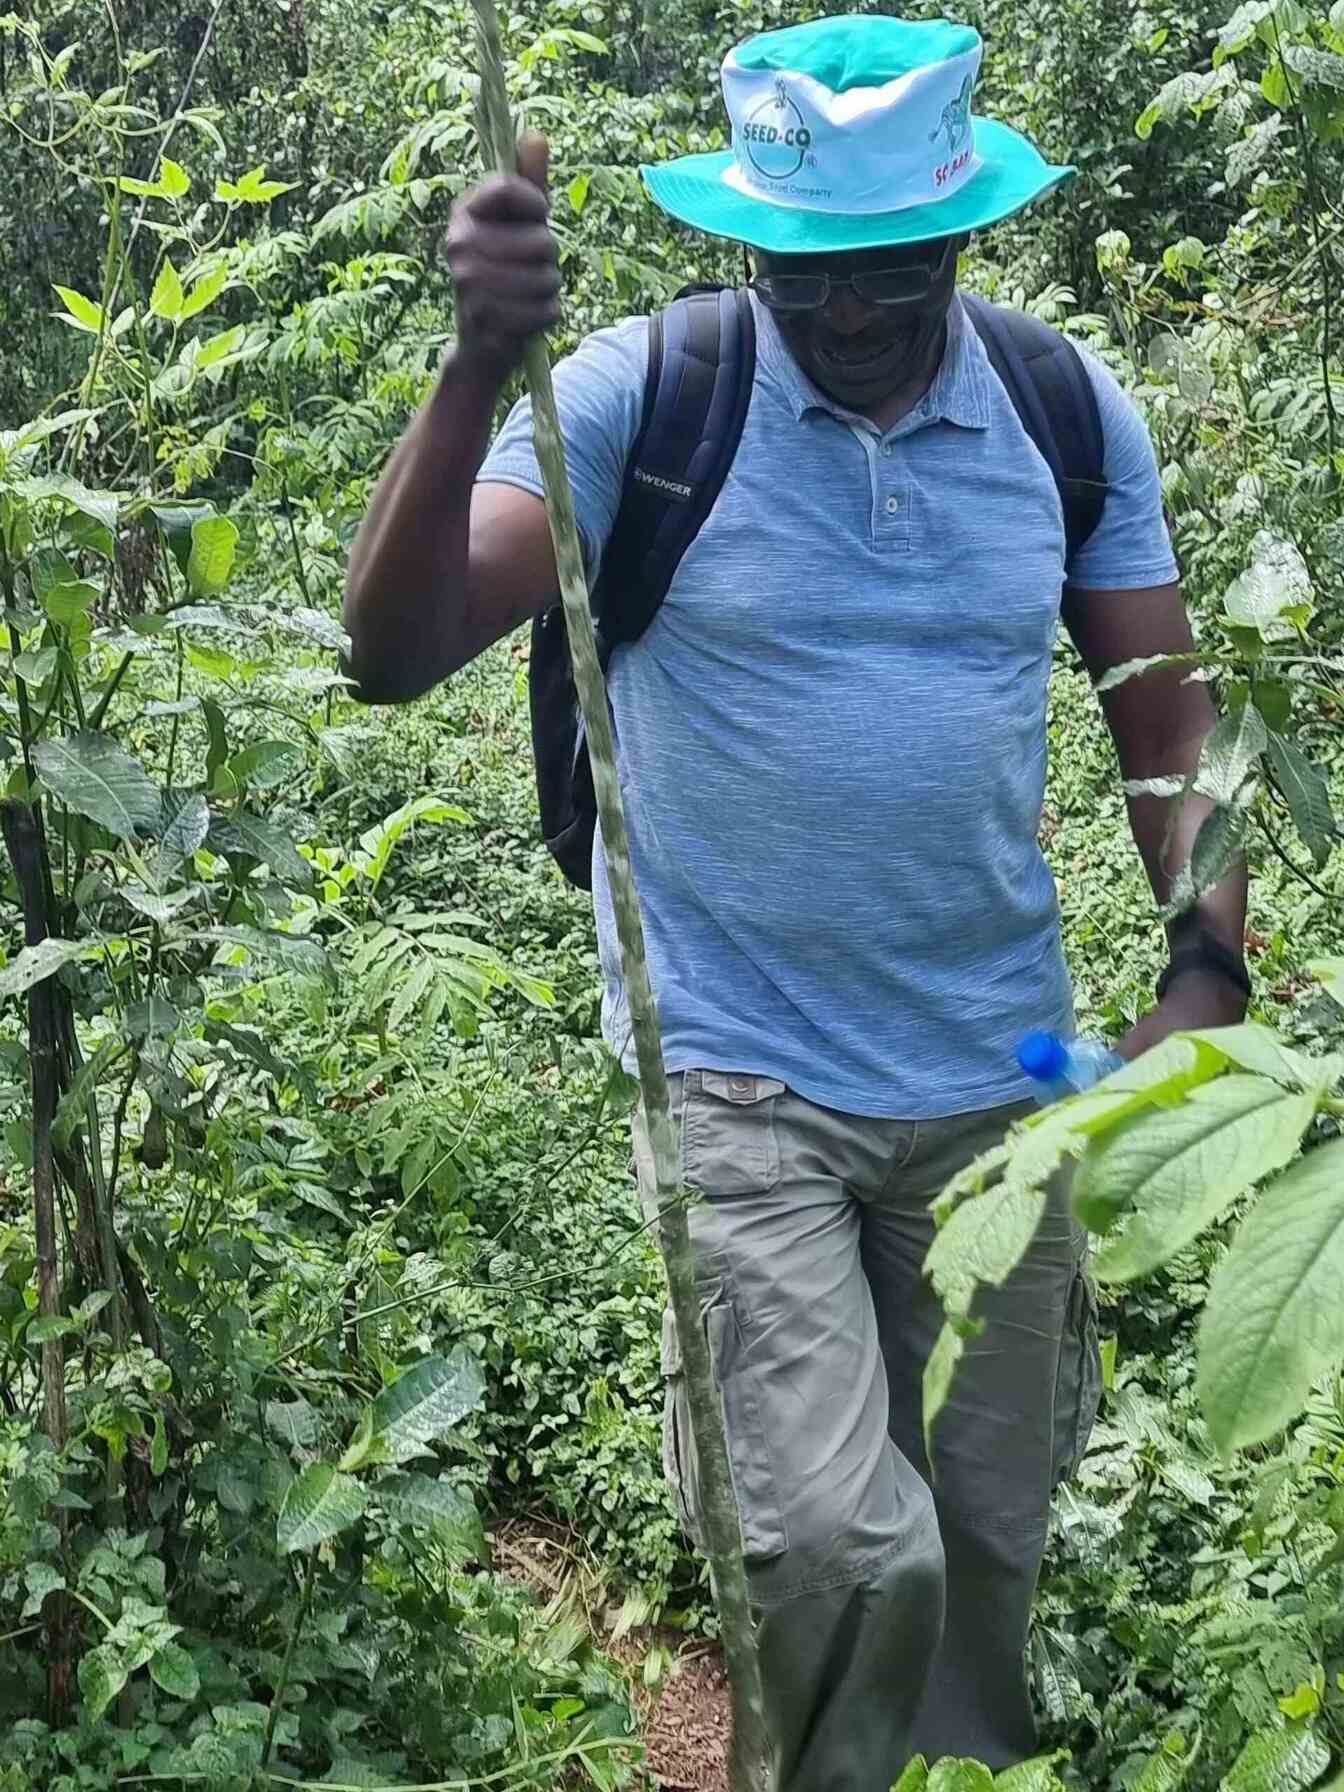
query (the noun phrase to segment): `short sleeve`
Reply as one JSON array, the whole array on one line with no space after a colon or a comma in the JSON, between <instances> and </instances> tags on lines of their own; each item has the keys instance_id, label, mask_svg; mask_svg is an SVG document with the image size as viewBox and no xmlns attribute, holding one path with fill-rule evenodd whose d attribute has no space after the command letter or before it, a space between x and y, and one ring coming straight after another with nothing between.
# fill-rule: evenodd
<instances>
[{"instance_id":1,"label":"short sleeve","mask_svg":"<svg viewBox=\"0 0 1344 1792\"><path fill-rule=\"evenodd\" d=\"M588 336L574 353L555 365L553 380L581 540L590 577L600 561L620 503L626 460L641 419L647 362L648 319L639 316ZM510 483L541 497L543 486L534 446L531 402L526 396L512 408L477 475L477 483Z\"/></svg>"},{"instance_id":2,"label":"short sleeve","mask_svg":"<svg viewBox=\"0 0 1344 1792\"><path fill-rule=\"evenodd\" d=\"M1112 374L1100 361L1080 347L1098 401L1105 443L1104 471L1109 488L1101 521L1070 566L1068 584L1082 590L1145 589L1174 582L1179 576L1164 515L1160 480L1152 441L1142 415Z\"/></svg>"}]
</instances>

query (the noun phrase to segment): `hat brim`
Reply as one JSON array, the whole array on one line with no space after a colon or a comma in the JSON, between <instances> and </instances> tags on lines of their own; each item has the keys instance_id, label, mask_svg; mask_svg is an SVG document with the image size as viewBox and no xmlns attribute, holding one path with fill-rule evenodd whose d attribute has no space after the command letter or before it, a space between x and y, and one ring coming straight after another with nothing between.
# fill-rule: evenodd
<instances>
[{"instance_id":1,"label":"hat brim","mask_svg":"<svg viewBox=\"0 0 1344 1792\"><path fill-rule=\"evenodd\" d=\"M1076 167L1049 165L1024 135L996 120L975 117L975 147L982 164L972 178L948 198L887 213L839 214L781 205L743 193L723 178L734 162L730 151L687 156L639 170L652 199L669 215L697 229L774 253L812 253L824 250L844 251L918 242L980 229L1016 214L1075 174Z\"/></svg>"}]
</instances>

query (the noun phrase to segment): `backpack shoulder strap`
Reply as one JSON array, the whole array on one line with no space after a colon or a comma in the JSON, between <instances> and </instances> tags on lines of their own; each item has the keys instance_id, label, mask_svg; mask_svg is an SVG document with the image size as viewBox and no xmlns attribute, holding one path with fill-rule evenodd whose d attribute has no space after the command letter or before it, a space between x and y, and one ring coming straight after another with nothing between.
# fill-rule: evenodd
<instances>
[{"instance_id":1,"label":"backpack shoulder strap","mask_svg":"<svg viewBox=\"0 0 1344 1792\"><path fill-rule=\"evenodd\" d=\"M962 293L963 304L1026 431L1046 461L1060 493L1065 525L1067 566L1099 524L1107 494L1104 433L1094 387L1080 353L1069 339L1031 315L994 305L974 294Z\"/></svg>"},{"instance_id":2,"label":"backpack shoulder strap","mask_svg":"<svg viewBox=\"0 0 1344 1792\"><path fill-rule=\"evenodd\" d=\"M724 482L737 449L750 400L755 370L755 324L748 293L741 289L691 291L650 320L648 365L642 425L627 460L623 492L594 593L593 607L606 654L618 643L636 640L649 625L663 601L680 561L703 525Z\"/></svg>"}]
</instances>

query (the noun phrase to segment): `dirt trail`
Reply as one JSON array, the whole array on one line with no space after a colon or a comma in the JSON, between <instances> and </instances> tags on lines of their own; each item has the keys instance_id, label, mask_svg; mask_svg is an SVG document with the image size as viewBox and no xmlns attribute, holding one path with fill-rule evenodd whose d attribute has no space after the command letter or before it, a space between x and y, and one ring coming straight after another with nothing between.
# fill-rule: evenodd
<instances>
[{"instance_id":1,"label":"dirt trail","mask_svg":"<svg viewBox=\"0 0 1344 1792\"><path fill-rule=\"evenodd\" d=\"M718 1647L668 1629L635 1629L614 1640L610 1634L610 1616L602 1610L604 1590L576 1549L573 1535L560 1525L533 1519L508 1521L491 1532L496 1567L526 1585L545 1604L562 1597L576 1598L600 1647L630 1671L632 1700L645 1746L647 1771L654 1784L668 1792L727 1792L726 1760L729 1731L729 1697ZM656 1645L669 1653L673 1663L655 1689L643 1685L642 1670L647 1653Z\"/></svg>"},{"instance_id":2,"label":"dirt trail","mask_svg":"<svg viewBox=\"0 0 1344 1792\"><path fill-rule=\"evenodd\" d=\"M668 1792L727 1792L726 1758L729 1730L729 1705L727 1683L717 1651L703 1648L686 1651L652 1700L642 1723L649 1771L657 1784Z\"/></svg>"}]
</instances>

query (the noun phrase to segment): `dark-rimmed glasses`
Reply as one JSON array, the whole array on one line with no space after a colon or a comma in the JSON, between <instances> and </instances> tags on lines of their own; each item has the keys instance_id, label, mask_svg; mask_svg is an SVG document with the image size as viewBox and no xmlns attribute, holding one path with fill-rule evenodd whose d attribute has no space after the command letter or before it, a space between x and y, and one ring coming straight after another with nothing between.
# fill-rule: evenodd
<instances>
[{"instance_id":1,"label":"dark-rimmed glasses","mask_svg":"<svg viewBox=\"0 0 1344 1792\"><path fill-rule=\"evenodd\" d=\"M955 245L955 238L944 241L935 261L911 263L890 268L866 270L841 278L821 271L812 273L783 273L771 270L757 272L746 284L773 310L798 312L822 309L837 290L850 288L862 302L877 307L896 307L916 303L925 297L944 270Z\"/></svg>"}]
</instances>

